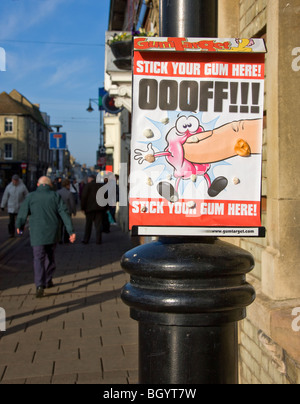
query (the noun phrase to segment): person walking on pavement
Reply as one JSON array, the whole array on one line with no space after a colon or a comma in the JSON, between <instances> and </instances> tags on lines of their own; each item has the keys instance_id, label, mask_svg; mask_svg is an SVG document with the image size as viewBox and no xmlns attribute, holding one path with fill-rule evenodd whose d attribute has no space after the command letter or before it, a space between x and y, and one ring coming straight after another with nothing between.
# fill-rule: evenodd
<instances>
[{"instance_id":1,"label":"person walking on pavement","mask_svg":"<svg viewBox=\"0 0 300 404\"><path fill-rule=\"evenodd\" d=\"M72 215L76 216L76 207L75 200L70 190L71 181L65 178L62 182L62 188L56 192L61 196L61 197L65 203L68 209L69 214L72 218ZM69 242L69 236L65 226L63 224L62 229L62 234L61 232L62 237L61 242L65 243L63 244L68 244Z\"/></svg>"},{"instance_id":2,"label":"person walking on pavement","mask_svg":"<svg viewBox=\"0 0 300 404\"><path fill-rule=\"evenodd\" d=\"M20 208L17 218L16 226L18 235L22 233L29 215L30 235L31 245L33 249L34 267L34 275L36 287L36 297L40 298L44 296L44 289L53 287L53 275L56 268L55 257L55 247L60 238L60 224L62 220L70 236L70 242L74 243L76 239L76 235L74 231L72 222L66 206L60 195L53 191L51 179L47 177L41 177L38 181L38 187L36 191L28 195Z\"/></svg>"},{"instance_id":3,"label":"person walking on pavement","mask_svg":"<svg viewBox=\"0 0 300 404\"><path fill-rule=\"evenodd\" d=\"M82 241L83 244L88 244L91 236L92 231L93 221L95 223L96 233L96 243L101 245L102 241L102 234L103 218L107 208L102 207L98 205L96 198L97 198L97 193L103 184L96 183L96 179L95 176L88 176L88 182L83 189L81 199L81 209L85 212L86 220L85 230L84 237Z\"/></svg>"},{"instance_id":4,"label":"person walking on pavement","mask_svg":"<svg viewBox=\"0 0 300 404\"><path fill-rule=\"evenodd\" d=\"M77 182L76 178L74 178L73 181L70 182L70 192L72 193L75 203L76 207L78 203L79 189L79 184Z\"/></svg>"},{"instance_id":5,"label":"person walking on pavement","mask_svg":"<svg viewBox=\"0 0 300 404\"><path fill-rule=\"evenodd\" d=\"M22 203L25 199L28 193L28 191L22 180L20 179L18 175L13 175L11 183L5 189L1 204L2 211L4 211L4 208L7 206L9 217L8 231L11 238L15 237L15 223L18 212Z\"/></svg>"}]
</instances>

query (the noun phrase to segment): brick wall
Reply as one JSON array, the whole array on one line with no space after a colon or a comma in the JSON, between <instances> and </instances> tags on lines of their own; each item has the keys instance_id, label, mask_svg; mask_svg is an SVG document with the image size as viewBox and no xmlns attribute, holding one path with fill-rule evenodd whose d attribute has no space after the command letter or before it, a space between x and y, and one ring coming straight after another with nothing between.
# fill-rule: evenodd
<instances>
[{"instance_id":1,"label":"brick wall","mask_svg":"<svg viewBox=\"0 0 300 404\"><path fill-rule=\"evenodd\" d=\"M267 0L240 0L240 37L246 38L257 37L262 37L266 40L267 10ZM253 254L256 264L253 274L259 279L261 279L262 270L261 266L262 258L261 260L262 253L266 245L266 239L258 239L254 241L242 240L239 245ZM264 227L266 224L266 210L265 203L267 195L267 176L266 172L267 150L266 121L265 119L264 128L263 154L262 177L262 191L263 201L262 222ZM266 63L268 62L266 56Z\"/></svg>"},{"instance_id":2,"label":"brick wall","mask_svg":"<svg viewBox=\"0 0 300 404\"><path fill-rule=\"evenodd\" d=\"M265 27L266 23L266 11L268 0L240 0L240 28L241 36L246 38L251 37L258 33Z\"/></svg>"},{"instance_id":3,"label":"brick wall","mask_svg":"<svg viewBox=\"0 0 300 404\"><path fill-rule=\"evenodd\" d=\"M297 298L291 299L289 288L281 283L273 261L266 261L266 252L272 257L280 257L283 263L279 273L285 273L285 279L290 278L292 265L288 264L287 258L290 254L283 233L276 233L281 212L280 207L276 205L276 210L272 207L278 197L274 192L274 186L281 188L280 177L271 162L274 158L276 136L280 137L280 130L276 134L270 127L268 132L267 121L274 130L273 120L279 122L278 111L282 114L282 110L276 110L276 104L279 97L278 71L266 78L265 117L264 125L262 202L263 206L262 218L263 224L267 228L268 238L264 239L244 239L226 240L235 244L252 253L255 259L256 267L248 278L249 282L254 285L257 292L256 302L248 310L248 318L239 324L240 378L240 384L300 384L300 333L292 330L292 309L300 306L300 291ZM279 54L284 51L279 46L286 46L287 40L277 40L283 37L283 33L290 32L289 18L293 18L293 25L297 26L297 12L295 12L297 1L285 2L278 0L219 0L219 8L222 12L219 24L221 28L219 36L228 37L235 31L240 38L263 37L269 45L269 52L266 56L266 72L272 71L272 65L279 60ZM280 300L271 293L267 296L264 292L273 289L280 292ZM276 18L284 19L280 13L288 14L286 26L280 22ZM233 28L232 15L236 15L239 21L235 23ZM289 77L283 71L280 77ZM269 289L265 288L268 283L271 285ZM268 138L273 141L268 145ZM293 43L292 47L297 45Z\"/></svg>"},{"instance_id":4,"label":"brick wall","mask_svg":"<svg viewBox=\"0 0 300 404\"><path fill-rule=\"evenodd\" d=\"M258 329L247 319L240 323L240 384L300 384L300 369L299 364L292 359L281 346L277 344L261 330Z\"/></svg>"}]
</instances>

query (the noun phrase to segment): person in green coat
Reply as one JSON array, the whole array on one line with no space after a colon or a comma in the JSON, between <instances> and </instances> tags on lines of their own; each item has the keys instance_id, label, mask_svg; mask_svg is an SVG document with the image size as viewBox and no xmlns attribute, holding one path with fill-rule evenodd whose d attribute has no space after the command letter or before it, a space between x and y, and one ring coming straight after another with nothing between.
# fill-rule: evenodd
<instances>
[{"instance_id":1,"label":"person in green coat","mask_svg":"<svg viewBox=\"0 0 300 404\"><path fill-rule=\"evenodd\" d=\"M16 221L17 233L21 236L28 217L29 217L30 235L31 245L33 249L34 265L34 276L37 289L36 293L36 297L43 297L45 288L53 287L53 275L56 268L55 259L55 248L60 239L60 226L62 220L66 229L70 236L70 242L74 243L76 239L76 235L73 226L72 221L67 208L60 195L53 191L51 179L47 177L41 177L38 181L38 187L36 191L28 195L20 208Z\"/></svg>"}]
</instances>

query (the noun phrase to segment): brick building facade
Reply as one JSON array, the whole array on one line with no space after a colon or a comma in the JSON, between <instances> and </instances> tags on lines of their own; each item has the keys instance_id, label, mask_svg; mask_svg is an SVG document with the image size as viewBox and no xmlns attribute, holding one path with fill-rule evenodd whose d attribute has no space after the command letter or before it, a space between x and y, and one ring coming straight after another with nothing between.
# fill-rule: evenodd
<instances>
[{"instance_id":1,"label":"brick building facade","mask_svg":"<svg viewBox=\"0 0 300 404\"><path fill-rule=\"evenodd\" d=\"M49 126L45 119L48 115L40 113L39 106L33 104L25 97L14 89L10 94L4 92L0 94L0 188L3 189L11 180L12 174L18 174L23 180L29 189L34 188L38 178L46 173L48 168L51 163L51 153L49 150Z\"/></svg>"}]
</instances>

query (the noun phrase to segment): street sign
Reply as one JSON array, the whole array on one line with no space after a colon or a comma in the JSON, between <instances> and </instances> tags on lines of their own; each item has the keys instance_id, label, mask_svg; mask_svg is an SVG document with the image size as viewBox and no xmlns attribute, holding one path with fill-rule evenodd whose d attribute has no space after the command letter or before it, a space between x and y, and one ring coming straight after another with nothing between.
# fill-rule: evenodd
<instances>
[{"instance_id":1,"label":"street sign","mask_svg":"<svg viewBox=\"0 0 300 404\"><path fill-rule=\"evenodd\" d=\"M67 148L67 137L66 133L61 133L54 132L50 133L50 150L66 150Z\"/></svg>"},{"instance_id":2,"label":"street sign","mask_svg":"<svg viewBox=\"0 0 300 404\"><path fill-rule=\"evenodd\" d=\"M99 111L103 111L104 110L103 103L103 98L107 93L107 91L103 88L99 88Z\"/></svg>"},{"instance_id":3,"label":"street sign","mask_svg":"<svg viewBox=\"0 0 300 404\"><path fill-rule=\"evenodd\" d=\"M261 188L262 144L264 101L264 65L266 48L262 39L157 38L153 40L138 37L134 42L134 55L133 114L130 205L130 229L141 235L192 235L261 236Z\"/></svg>"}]
</instances>

